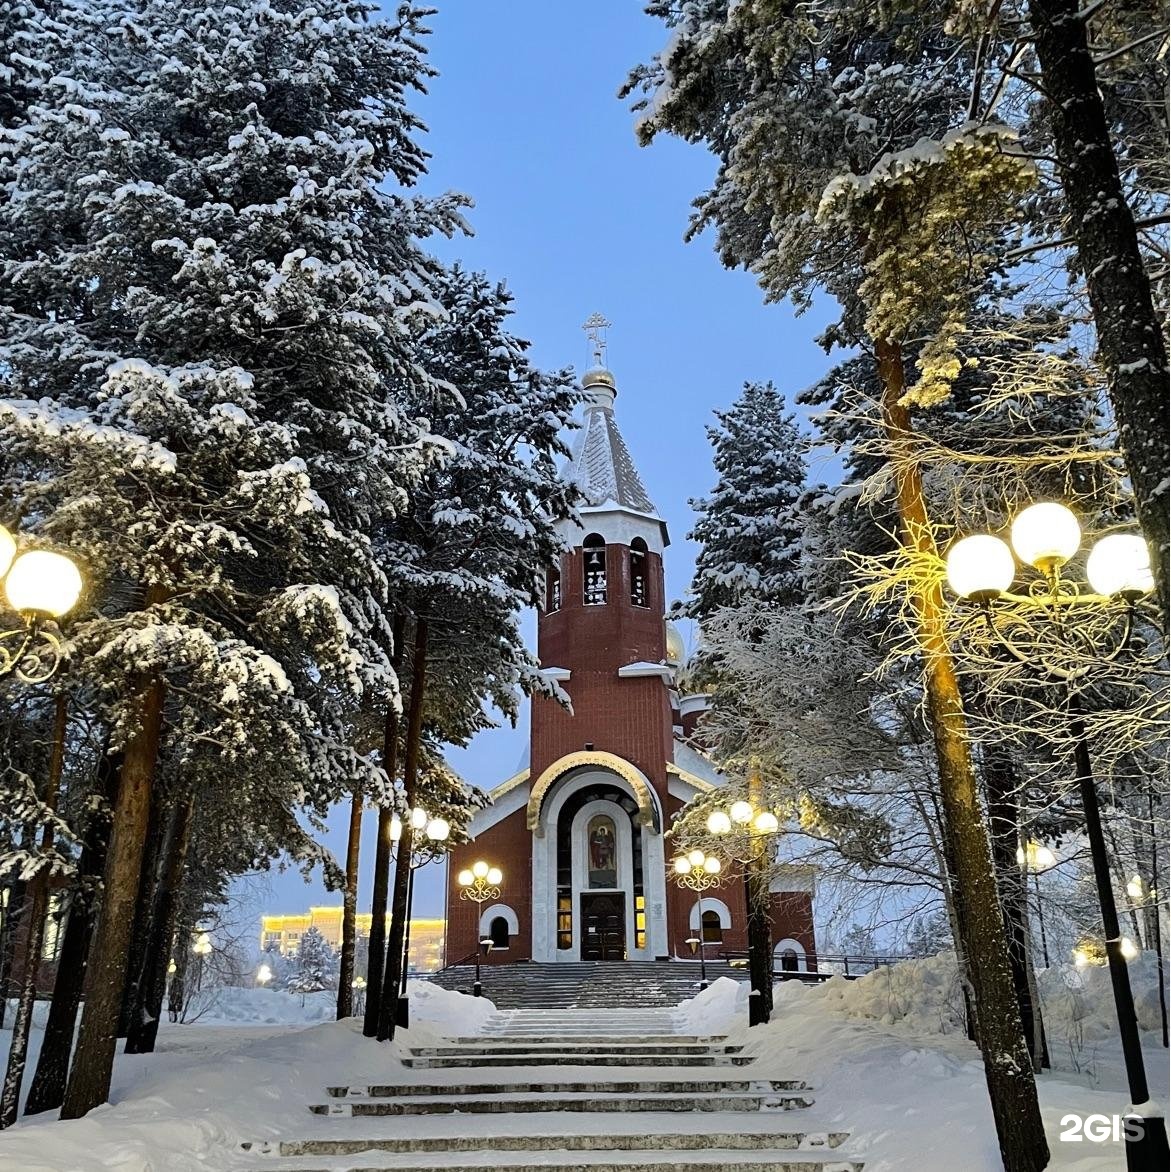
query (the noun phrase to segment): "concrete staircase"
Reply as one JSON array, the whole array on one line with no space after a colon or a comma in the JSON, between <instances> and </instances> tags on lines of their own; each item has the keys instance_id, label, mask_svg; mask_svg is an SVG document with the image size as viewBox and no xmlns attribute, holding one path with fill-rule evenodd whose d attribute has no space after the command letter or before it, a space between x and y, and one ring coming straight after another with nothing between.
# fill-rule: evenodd
<instances>
[{"instance_id":1,"label":"concrete staircase","mask_svg":"<svg viewBox=\"0 0 1171 1172\"><path fill-rule=\"evenodd\" d=\"M315 1119L304 1138L243 1146L247 1153L267 1157L253 1166L271 1172L425 1172L495 1169L499 1172L709 1172L861 1172L862 1162L836 1152L847 1134L802 1127L801 1116L815 1101L803 1080L753 1077L751 1057L725 1038L681 1033L668 1010L516 1011L497 1014L481 1035L409 1049L400 1078L383 1084L330 1086L310 1109Z\"/></svg>"},{"instance_id":2,"label":"concrete staircase","mask_svg":"<svg viewBox=\"0 0 1171 1172\"><path fill-rule=\"evenodd\" d=\"M696 994L701 977L697 962L628 962L523 963L481 966L482 993L502 1009L578 1009L620 1006L626 1008L650 1008L674 1006ZM470 992L474 983L474 965L458 965L430 975L427 979L450 990ZM721 976L747 981L747 971L718 960L706 964L709 982Z\"/></svg>"}]
</instances>

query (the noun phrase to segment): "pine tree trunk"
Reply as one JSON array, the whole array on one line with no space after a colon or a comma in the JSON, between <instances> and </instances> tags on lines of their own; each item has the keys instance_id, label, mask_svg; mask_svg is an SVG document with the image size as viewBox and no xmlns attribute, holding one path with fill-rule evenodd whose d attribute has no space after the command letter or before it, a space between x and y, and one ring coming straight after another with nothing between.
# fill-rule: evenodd
<instances>
[{"instance_id":1,"label":"pine tree trunk","mask_svg":"<svg viewBox=\"0 0 1171 1172\"><path fill-rule=\"evenodd\" d=\"M37 1065L26 1101L25 1116L60 1107L63 1101L93 926L100 897L98 885L105 868L110 822L109 814L104 811L92 815L86 827L74 894L67 916L52 998ZM112 802L121 768L121 758L103 753L98 769L97 794Z\"/></svg>"},{"instance_id":2,"label":"pine tree trunk","mask_svg":"<svg viewBox=\"0 0 1171 1172\"><path fill-rule=\"evenodd\" d=\"M0 942L0 1029L4 1028L7 1014L7 1004L12 992L12 973L17 942L17 929L26 910L28 883L16 878L7 888L7 898L4 909L3 932ZM21 842L22 851L32 849L27 827Z\"/></svg>"},{"instance_id":3,"label":"pine tree trunk","mask_svg":"<svg viewBox=\"0 0 1171 1172\"><path fill-rule=\"evenodd\" d=\"M154 1052L166 989L167 970L174 938L178 899L189 842L194 808L194 795L189 793L174 805L169 818L163 854L163 865L149 921L138 1013L128 1030L125 1054Z\"/></svg>"},{"instance_id":4,"label":"pine tree trunk","mask_svg":"<svg viewBox=\"0 0 1171 1172\"><path fill-rule=\"evenodd\" d=\"M141 1024L143 1013L143 985L148 959L147 955L150 938L150 923L158 893L160 865L165 857L162 831L165 816L166 798L158 787L152 791L147 828L144 837L144 847L133 926L130 934L126 984L119 1018L118 1037L126 1038L136 1023Z\"/></svg>"},{"instance_id":5,"label":"pine tree trunk","mask_svg":"<svg viewBox=\"0 0 1171 1172\"><path fill-rule=\"evenodd\" d=\"M1167 413L1168 371L1166 345L1142 259L1135 222L1124 191L1088 39L1085 18L1079 16L1080 0L1030 0L1028 9L1044 92L1047 96L1059 173L1069 210L1069 221L1095 322L1099 350L1140 523L1150 547L1161 613L1166 620L1169 587L1168 468L1171 458Z\"/></svg>"},{"instance_id":6,"label":"pine tree trunk","mask_svg":"<svg viewBox=\"0 0 1171 1172\"><path fill-rule=\"evenodd\" d=\"M178 915L173 936L175 969L170 975L167 991L168 1014L170 1022L180 1022L187 1006L188 998L187 973L192 953L188 945L194 932L195 924L188 909L186 915Z\"/></svg>"},{"instance_id":7,"label":"pine tree trunk","mask_svg":"<svg viewBox=\"0 0 1171 1172\"><path fill-rule=\"evenodd\" d=\"M379 809L371 905L372 919L368 945L366 1002L364 1008L363 1034L367 1037L377 1037L386 954L387 909L390 880L390 862L393 846L391 836L393 808L381 803ZM397 775L399 718L398 707L389 703L385 717L382 756L384 771L392 788ZM401 669L405 624L404 616L397 613L394 620L392 665L397 673Z\"/></svg>"},{"instance_id":8,"label":"pine tree trunk","mask_svg":"<svg viewBox=\"0 0 1171 1172\"><path fill-rule=\"evenodd\" d=\"M337 1003L337 1020L350 1017L353 1012L353 985L355 965L357 893L363 798L360 791L356 790L351 799L341 934L339 979Z\"/></svg>"},{"instance_id":9,"label":"pine tree trunk","mask_svg":"<svg viewBox=\"0 0 1171 1172\"><path fill-rule=\"evenodd\" d=\"M1019 779L1010 754L1000 746L989 746L983 752L983 769L993 856L1000 894L1012 973L1022 1024L1029 1047L1034 1071L1039 1072L1049 1064L1041 1010L1034 997L1035 984L1028 938L1025 874L1016 856L1021 843L1017 792Z\"/></svg>"},{"instance_id":10,"label":"pine tree trunk","mask_svg":"<svg viewBox=\"0 0 1171 1172\"><path fill-rule=\"evenodd\" d=\"M968 957L986 1076L1005 1172L1038 1172L1048 1164L1049 1152L1039 1108L1029 1052L1023 1034L1011 972L989 841L978 799L958 681L947 638L941 584L934 583L917 594L914 600L947 834L954 859L960 907L960 924ZM902 350L897 344L885 340L875 343L883 392L882 407L884 429L889 440L904 544L927 556L938 557L927 511L919 466L914 455L910 415L902 400L904 391Z\"/></svg>"},{"instance_id":11,"label":"pine tree trunk","mask_svg":"<svg viewBox=\"0 0 1171 1172\"><path fill-rule=\"evenodd\" d=\"M397 1005L404 961L403 952L411 860L410 827L405 823L395 865L391 920L388 935L381 1001L379 1009L377 1037L380 1041L394 1039ZM411 667L411 686L408 710L404 759L404 796L408 810L414 806L423 720L428 632L427 620L420 618L416 620Z\"/></svg>"},{"instance_id":12,"label":"pine tree trunk","mask_svg":"<svg viewBox=\"0 0 1171 1172\"><path fill-rule=\"evenodd\" d=\"M23 948L22 982L12 1032L5 1079L0 1096L0 1128L7 1128L16 1122L25 1067L41 957L49 895L49 876L43 868L30 882L26 916L27 926ZM56 811L63 769L67 723L67 702L65 694L57 694L54 706L54 723L48 774L41 796L42 803L50 814ZM45 854L52 849L55 835L52 823L48 822L42 830L41 851Z\"/></svg>"},{"instance_id":13,"label":"pine tree trunk","mask_svg":"<svg viewBox=\"0 0 1171 1172\"><path fill-rule=\"evenodd\" d=\"M162 728L164 685L159 678L142 681L137 691L137 727L126 744L113 817L104 891L85 981L85 1000L78 1039L60 1118L77 1119L108 1099L128 959L129 941L138 894L145 834Z\"/></svg>"}]
</instances>

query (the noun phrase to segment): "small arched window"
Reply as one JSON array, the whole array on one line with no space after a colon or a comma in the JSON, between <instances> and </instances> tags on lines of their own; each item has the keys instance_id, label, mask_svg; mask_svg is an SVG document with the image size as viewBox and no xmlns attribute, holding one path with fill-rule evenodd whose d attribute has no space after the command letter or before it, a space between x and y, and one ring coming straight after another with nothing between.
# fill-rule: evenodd
<instances>
[{"instance_id":1,"label":"small arched window","mask_svg":"<svg viewBox=\"0 0 1171 1172\"><path fill-rule=\"evenodd\" d=\"M714 910L705 910L702 917L702 939L704 943L717 943L722 942L722 928L719 913Z\"/></svg>"},{"instance_id":2,"label":"small arched window","mask_svg":"<svg viewBox=\"0 0 1171 1172\"><path fill-rule=\"evenodd\" d=\"M606 548L604 538L595 533L587 536L583 543L584 583L584 605L605 605L607 601L606 556Z\"/></svg>"},{"instance_id":3,"label":"small arched window","mask_svg":"<svg viewBox=\"0 0 1171 1172\"><path fill-rule=\"evenodd\" d=\"M647 545L643 539L636 537L631 543L629 556L630 560L630 570L631 602L633 606L644 607L649 606L648 589L647 560Z\"/></svg>"},{"instance_id":4,"label":"small arched window","mask_svg":"<svg viewBox=\"0 0 1171 1172\"><path fill-rule=\"evenodd\" d=\"M553 567L548 570L546 581L546 612L553 612L561 609L562 599L562 591L560 571L558 567Z\"/></svg>"},{"instance_id":5,"label":"small arched window","mask_svg":"<svg viewBox=\"0 0 1171 1172\"><path fill-rule=\"evenodd\" d=\"M503 916L496 916L490 923L488 934L492 941L493 949L509 949L510 935L508 920Z\"/></svg>"},{"instance_id":6,"label":"small arched window","mask_svg":"<svg viewBox=\"0 0 1171 1172\"><path fill-rule=\"evenodd\" d=\"M799 963L798 953L793 948L786 948L781 951L779 958L780 960L780 967L782 971L798 971Z\"/></svg>"}]
</instances>

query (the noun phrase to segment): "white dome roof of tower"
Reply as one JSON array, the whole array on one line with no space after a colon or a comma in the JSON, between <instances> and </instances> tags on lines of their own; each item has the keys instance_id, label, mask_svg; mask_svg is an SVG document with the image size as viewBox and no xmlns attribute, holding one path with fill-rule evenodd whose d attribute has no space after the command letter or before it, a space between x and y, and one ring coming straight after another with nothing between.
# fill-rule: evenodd
<instances>
[{"instance_id":1,"label":"white dome roof of tower","mask_svg":"<svg viewBox=\"0 0 1171 1172\"><path fill-rule=\"evenodd\" d=\"M683 638L676 624L669 620L665 620L666 636L666 659L669 664L680 665L686 661L686 652Z\"/></svg>"}]
</instances>

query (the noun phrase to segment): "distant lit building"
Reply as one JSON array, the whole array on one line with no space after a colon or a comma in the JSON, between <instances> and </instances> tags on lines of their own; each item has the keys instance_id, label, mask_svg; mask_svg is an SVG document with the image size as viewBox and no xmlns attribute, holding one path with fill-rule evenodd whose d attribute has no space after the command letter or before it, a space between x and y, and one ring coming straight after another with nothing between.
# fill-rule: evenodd
<instances>
[{"instance_id":1,"label":"distant lit building","mask_svg":"<svg viewBox=\"0 0 1171 1172\"><path fill-rule=\"evenodd\" d=\"M274 951L289 957L297 955L302 937L312 926L334 950L340 948L343 910L341 906L312 906L307 913L274 915L263 915L260 937L261 951ZM409 966L413 971L426 972L434 971L442 966L445 931L444 919L416 919L410 922ZM359 965L364 967L372 919L371 913L360 913L356 916L357 950Z\"/></svg>"}]
</instances>

